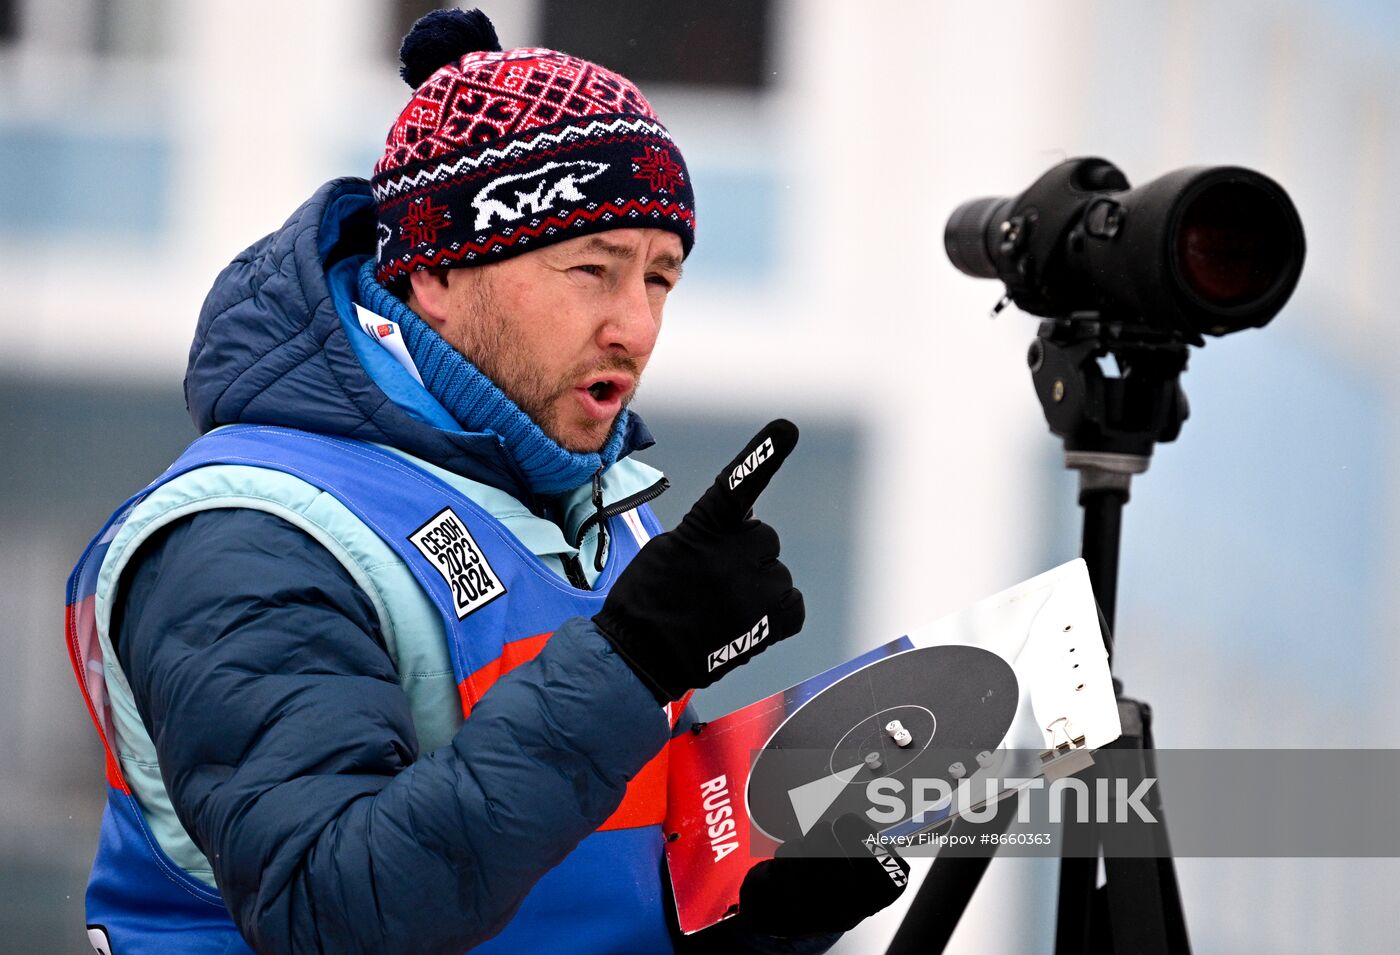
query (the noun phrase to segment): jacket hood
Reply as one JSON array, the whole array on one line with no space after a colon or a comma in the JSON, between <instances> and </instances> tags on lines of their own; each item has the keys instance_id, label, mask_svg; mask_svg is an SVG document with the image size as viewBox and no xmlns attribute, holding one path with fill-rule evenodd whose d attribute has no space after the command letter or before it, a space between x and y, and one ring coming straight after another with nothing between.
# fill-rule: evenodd
<instances>
[{"instance_id":1,"label":"jacket hood","mask_svg":"<svg viewBox=\"0 0 1400 955\"><path fill-rule=\"evenodd\" d=\"M201 434L225 424L248 423L277 425L391 445L448 470L500 488L528 503L533 495L498 434L444 429L419 419L387 396L361 363L349 339L326 274L331 269L351 275L374 248L376 219L369 184L363 179L347 178L328 182L291 215L283 227L245 250L218 275L201 311L184 382L187 407ZM650 435L637 415L631 414L623 444L623 454L651 445Z\"/></svg>"}]
</instances>

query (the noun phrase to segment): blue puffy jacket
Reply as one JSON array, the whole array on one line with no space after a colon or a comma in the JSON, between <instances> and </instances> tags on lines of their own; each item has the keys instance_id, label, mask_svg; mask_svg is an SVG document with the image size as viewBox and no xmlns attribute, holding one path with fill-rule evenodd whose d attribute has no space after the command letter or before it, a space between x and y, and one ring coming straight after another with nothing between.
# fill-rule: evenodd
<instances>
[{"instance_id":1,"label":"blue puffy jacket","mask_svg":"<svg viewBox=\"0 0 1400 955\"><path fill-rule=\"evenodd\" d=\"M259 951L386 951L412 938L417 952L459 952L499 931L530 887L571 845L603 821L596 808L666 741L667 727L649 694L588 620L571 619L536 658L504 675L491 692L510 707L498 720L467 720L450 746L423 754L372 604L336 558L289 522L252 510L212 510L177 521L148 541L127 569L113 619L112 635L180 821L209 861L238 927ZM251 247L220 275L200 317L185 384L188 408L201 431L232 422L274 424L389 444L465 477L503 489L533 509L542 508L495 436L435 429L390 400L361 366L342 328L325 274L338 261L373 247L373 212L365 182L341 179L324 187L278 231ZM816 952L830 946L831 937L793 941L748 937L731 924L676 943L687 951ZM547 765L503 761L480 768L465 759L467 752L510 751L520 726L548 726L557 736L558 760ZM537 804L501 814L485 795L498 782L477 776L493 772L526 774ZM635 415L624 445L627 453L651 443ZM589 694L600 685L625 687L621 693Z\"/></svg>"}]
</instances>

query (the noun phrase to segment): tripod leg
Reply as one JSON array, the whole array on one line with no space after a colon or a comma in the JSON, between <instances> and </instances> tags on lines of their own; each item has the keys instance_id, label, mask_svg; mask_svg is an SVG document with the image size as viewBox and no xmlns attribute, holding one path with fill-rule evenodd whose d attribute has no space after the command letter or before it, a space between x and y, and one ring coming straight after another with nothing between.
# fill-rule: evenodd
<instances>
[{"instance_id":1,"label":"tripod leg","mask_svg":"<svg viewBox=\"0 0 1400 955\"><path fill-rule=\"evenodd\" d=\"M1116 826L1105 827L1104 857L1107 879L1105 900L1114 953L1190 953L1159 793L1154 785L1142 802L1157 822L1149 824L1130 816L1129 831ZM1150 747L1150 709L1135 700L1119 700L1124 735L1109 748L1128 754L1128 789L1135 789L1140 781L1156 773Z\"/></svg>"},{"instance_id":2,"label":"tripod leg","mask_svg":"<svg viewBox=\"0 0 1400 955\"><path fill-rule=\"evenodd\" d=\"M1095 887L1098 865L1097 849L1098 838L1094 823L1068 821L1077 819L1077 796L1071 789L1064 793L1064 853L1060 863L1055 952L1059 955L1077 955L1092 951Z\"/></svg>"},{"instance_id":3,"label":"tripod leg","mask_svg":"<svg viewBox=\"0 0 1400 955\"><path fill-rule=\"evenodd\" d=\"M1158 839L1156 858L1161 889L1169 950L1174 953L1184 953L1190 950L1175 868L1170 849L1169 835L1159 793L1154 789L1147 800L1148 809L1160 820L1157 831ZM1137 706L1140 723L1145 773L1156 778L1155 746L1151 730L1152 716L1150 705L1133 700Z\"/></svg>"},{"instance_id":4,"label":"tripod leg","mask_svg":"<svg viewBox=\"0 0 1400 955\"><path fill-rule=\"evenodd\" d=\"M1190 948L1166 830L1157 788L1153 786L1142 802L1156 822L1146 822L1134 815L1123 814L1128 821L1099 827L1107 884L1095 893L1091 921L1092 946L1077 951L1112 951L1119 955L1166 955L1189 954ZM1116 776L1127 780L1127 790L1135 791L1142 780L1156 776L1148 724L1152 711L1136 700L1119 700L1119 712L1124 734L1101 752L1113 751Z\"/></svg>"},{"instance_id":5,"label":"tripod leg","mask_svg":"<svg viewBox=\"0 0 1400 955\"><path fill-rule=\"evenodd\" d=\"M936 955L944 950L982 878L991 859L991 852L963 855L941 852L933 863L885 955ZM988 832L1002 833L1007 829L1016 812L1017 799L1002 799L994 818L983 824L973 824L961 819L955 820L949 831L949 835Z\"/></svg>"}]
</instances>

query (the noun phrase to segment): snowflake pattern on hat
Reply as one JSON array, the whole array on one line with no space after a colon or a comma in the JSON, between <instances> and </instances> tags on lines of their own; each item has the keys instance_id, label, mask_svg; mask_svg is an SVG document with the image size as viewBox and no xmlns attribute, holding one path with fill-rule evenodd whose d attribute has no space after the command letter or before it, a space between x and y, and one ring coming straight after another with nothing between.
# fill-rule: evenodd
<instances>
[{"instance_id":1,"label":"snowflake pattern on hat","mask_svg":"<svg viewBox=\"0 0 1400 955\"><path fill-rule=\"evenodd\" d=\"M674 192L678 184L684 180L684 169L672 158L669 150L656 147L647 147L641 156L632 157L634 178L647 180L651 191Z\"/></svg>"}]
</instances>

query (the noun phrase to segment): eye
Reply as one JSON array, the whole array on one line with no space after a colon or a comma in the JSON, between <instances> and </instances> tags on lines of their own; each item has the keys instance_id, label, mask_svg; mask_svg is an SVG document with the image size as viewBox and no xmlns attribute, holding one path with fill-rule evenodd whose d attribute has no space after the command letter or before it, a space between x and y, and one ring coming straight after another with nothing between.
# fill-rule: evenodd
<instances>
[{"instance_id":1,"label":"eye","mask_svg":"<svg viewBox=\"0 0 1400 955\"><path fill-rule=\"evenodd\" d=\"M663 275L654 273L647 276L647 283L658 287L665 291L670 291L674 286L675 282Z\"/></svg>"},{"instance_id":2,"label":"eye","mask_svg":"<svg viewBox=\"0 0 1400 955\"><path fill-rule=\"evenodd\" d=\"M597 276L602 276L605 270L604 266L595 264L584 264L571 267L576 271L580 271L586 274Z\"/></svg>"}]
</instances>

